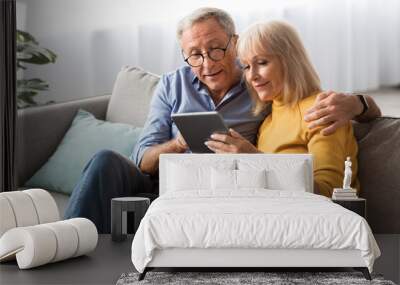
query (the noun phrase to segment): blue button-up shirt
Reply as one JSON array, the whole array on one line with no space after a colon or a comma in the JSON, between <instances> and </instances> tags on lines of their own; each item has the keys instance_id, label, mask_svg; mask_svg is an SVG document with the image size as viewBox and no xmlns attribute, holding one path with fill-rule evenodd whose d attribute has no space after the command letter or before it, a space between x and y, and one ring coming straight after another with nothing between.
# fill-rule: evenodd
<instances>
[{"instance_id":1,"label":"blue button-up shirt","mask_svg":"<svg viewBox=\"0 0 400 285\"><path fill-rule=\"evenodd\" d=\"M168 141L177 136L178 130L171 118L171 114L178 113L194 112L217 111L221 114L227 126L234 129L250 141L255 144L258 129L260 124L265 117L265 113L255 116L252 113L252 102L243 79L236 85L231 88L219 103L215 105L206 86L196 77L189 66L184 66L173 72L162 76L157 86L151 102L147 120L140 138L131 156L136 165L140 165L141 160L146 149L154 145L161 144Z\"/></svg>"}]
</instances>

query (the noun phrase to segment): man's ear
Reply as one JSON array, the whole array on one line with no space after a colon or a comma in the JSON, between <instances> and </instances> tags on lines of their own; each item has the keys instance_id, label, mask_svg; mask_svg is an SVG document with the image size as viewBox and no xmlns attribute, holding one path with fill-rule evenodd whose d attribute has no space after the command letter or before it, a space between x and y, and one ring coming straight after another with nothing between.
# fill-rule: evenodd
<instances>
[{"instance_id":1,"label":"man's ear","mask_svg":"<svg viewBox=\"0 0 400 285\"><path fill-rule=\"evenodd\" d=\"M236 48L237 40L238 42L239 35L235 34L232 36L232 42L234 47Z\"/></svg>"},{"instance_id":2,"label":"man's ear","mask_svg":"<svg viewBox=\"0 0 400 285\"><path fill-rule=\"evenodd\" d=\"M235 35L233 35L231 39L231 43L233 48L234 55L236 58L237 54L237 42L239 37L236 33Z\"/></svg>"}]
</instances>

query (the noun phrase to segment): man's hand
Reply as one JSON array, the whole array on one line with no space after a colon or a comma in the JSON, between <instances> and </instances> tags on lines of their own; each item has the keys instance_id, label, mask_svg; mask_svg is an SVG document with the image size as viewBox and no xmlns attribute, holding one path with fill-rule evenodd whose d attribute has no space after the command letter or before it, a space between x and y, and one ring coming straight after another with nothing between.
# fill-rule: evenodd
<instances>
[{"instance_id":1,"label":"man's hand","mask_svg":"<svg viewBox=\"0 0 400 285\"><path fill-rule=\"evenodd\" d=\"M329 135L335 132L340 127L346 124L350 120L361 113L363 109L363 106L357 96L353 96L342 93L337 93L333 91L329 91L327 92L323 92L318 95L313 107L307 110L304 119L305 121L311 123L307 126L311 129L321 126L327 126L320 131L324 135Z\"/></svg>"},{"instance_id":2,"label":"man's hand","mask_svg":"<svg viewBox=\"0 0 400 285\"><path fill-rule=\"evenodd\" d=\"M257 153L259 152L257 148L237 132L232 129L229 129L229 134L220 134L214 133L216 134L211 135L211 140L205 143L208 148L216 153Z\"/></svg>"},{"instance_id":3,"label":"man's hand","mask_svg":"<svg viewBox=\"0 0 400 285\"><path fill-rule=\"evenodd\" d=\"M142 160L139 166L142 172L150 174L155 174L158 169L159 162L159 158L160 154L165 153L182 153L186 151L188 147L185 141L180 133L178 133L177 137L166 142L162 144L154 145L150 147L144 152Z\"/></svg>"},{"instance_id":4,"label":"man's hand","mask_svg":"<svg viewBox=\"0 0 400 285\"><path fill-rule=\"evenodd\" d=\"M186 142L180 132L177 136L174 140L175 146L176 144L177 152L184 152L189 148Z\"/></svg>"}]
</instances>

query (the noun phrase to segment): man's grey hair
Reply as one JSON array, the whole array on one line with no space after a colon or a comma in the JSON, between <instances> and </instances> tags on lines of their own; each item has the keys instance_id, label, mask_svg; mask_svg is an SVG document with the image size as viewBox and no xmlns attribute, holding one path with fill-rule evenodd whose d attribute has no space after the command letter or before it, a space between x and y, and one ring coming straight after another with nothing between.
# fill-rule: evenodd
<instances>
[{"instance_id":1,"label":"man's grey hair","mask_svg":"<svg viewBox=\"0 0 400 285\"><path fill-rule=\"evenodd\" d=\"M182 35L185 30L192 27L195 24L207 20L211 18L216 20L225 31L227 35L235 35L235 26L232 17L228 13L221 9L208 7L203 7L205 8L200 8L194 11L179 21L177 29L177 36L178 40L181 40Z\"/></svg>"}]
</instances>

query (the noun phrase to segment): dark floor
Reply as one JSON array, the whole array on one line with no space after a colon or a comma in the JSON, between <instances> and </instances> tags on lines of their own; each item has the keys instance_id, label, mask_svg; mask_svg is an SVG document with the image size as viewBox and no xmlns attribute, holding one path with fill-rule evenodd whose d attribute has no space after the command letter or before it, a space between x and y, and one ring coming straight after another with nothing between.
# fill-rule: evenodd
<instances>
[{"instance_id":1,"label":"dark floor","mask_svg":"<svg viewBox=\"0 0 400 285\"><path fill-rule=\"evenodd\" d=\"M112 242L109 235L100 235L99 242L96 250L87 256L84 256L28 270L19 270L15 262L9 262L0 265L0 285L17 284L115 284L121 274L125 272L132 272L134 269L130 257L130 252L132 237L128 238L125 242L119 243ZM400 280L400 235L376 235L376 239L382 252L382 256L375 262L374 272L383 274L385 278L393 281L398 284Z\"/></svg>"},{"instance_id":2,"label":"dark floor","mask_svg":"<svg viewBox=\"0 0 400 285\"><path fill-rule=\"evenodd\" d=\"M384 275L385 279L391 280L397 284L400 284L400 234L395 235L395 234L390 235L378 234L375 237L381 251L381 257L376 260L374 267L374 272L379 273Z\"/></svg>"}]
</instances>

